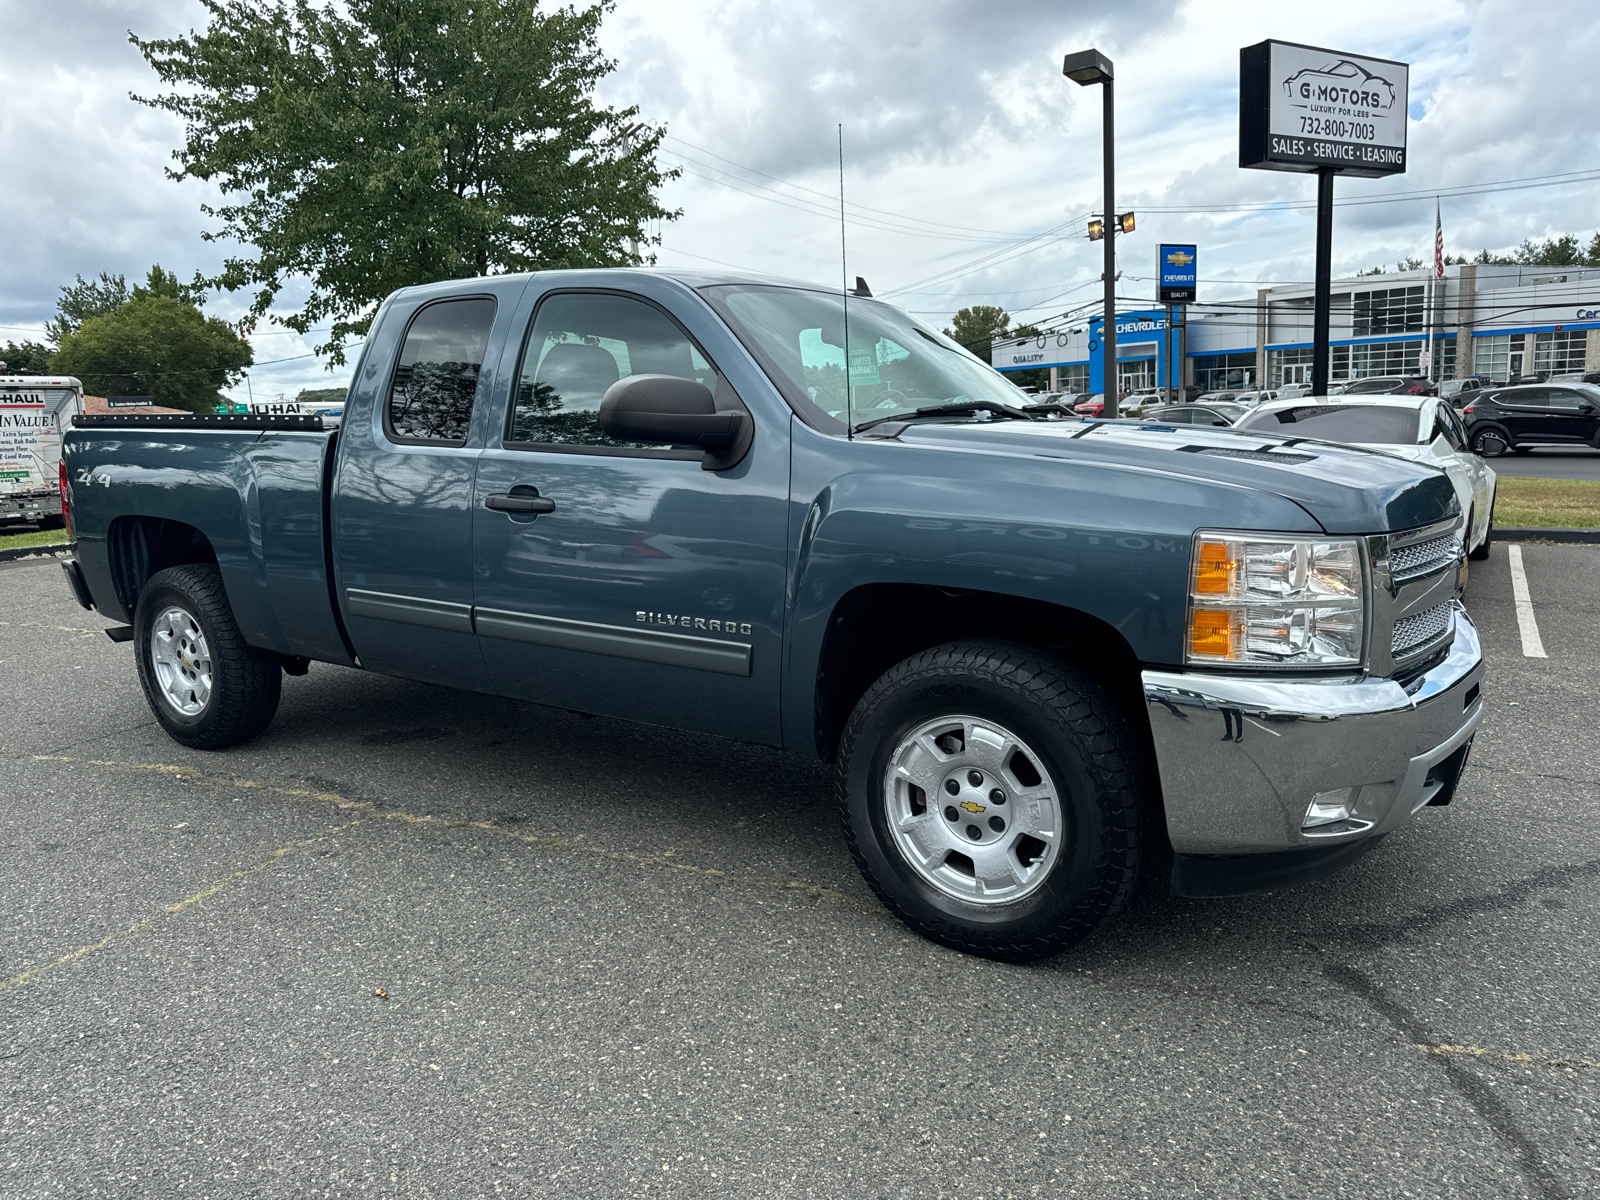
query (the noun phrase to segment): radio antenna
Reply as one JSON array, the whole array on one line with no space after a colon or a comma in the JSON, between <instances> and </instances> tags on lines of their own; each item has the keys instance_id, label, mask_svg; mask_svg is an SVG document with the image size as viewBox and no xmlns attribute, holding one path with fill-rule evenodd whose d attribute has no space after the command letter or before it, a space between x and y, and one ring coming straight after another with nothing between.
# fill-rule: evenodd
<instances>
[{"instance_id":1,"label":"radio antenna","mask_svg":"<svg viewBox=\"0 0 1600 1200\"><path fill-rule=\"evenodd\" d=\"M853 440L853 417L851 391L848 313L848 298L849 294L846 249L846 234L842 132L842 122L838 126L838 147L841 247L841 287L843 308L844 340L844 384L846 407L847 440Z\"/></svg>"}]
</instances>

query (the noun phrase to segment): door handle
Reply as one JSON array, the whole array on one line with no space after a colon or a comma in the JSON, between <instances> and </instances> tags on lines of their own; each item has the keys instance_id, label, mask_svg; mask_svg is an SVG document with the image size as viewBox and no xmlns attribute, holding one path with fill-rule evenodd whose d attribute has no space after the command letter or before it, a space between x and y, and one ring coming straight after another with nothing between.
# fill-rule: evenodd
<instances>
[{"instance_id":1,"label":"door handle","mask_svg":"<svg viewBox=\"0 0 1600 1200\"><path fill-rule=\"evenodd\" d=\"M537 514L554 512L556 505L553 500L534 494L499 493L489 495L485 500L485 508L512 513L528 513Z\"/></svg>"}]
</instances>

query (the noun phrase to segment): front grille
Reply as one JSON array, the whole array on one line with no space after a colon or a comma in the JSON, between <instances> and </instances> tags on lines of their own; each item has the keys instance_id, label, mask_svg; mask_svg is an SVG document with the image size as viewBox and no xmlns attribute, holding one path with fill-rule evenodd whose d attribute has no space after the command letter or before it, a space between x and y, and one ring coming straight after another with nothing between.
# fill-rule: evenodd
<instances>
[{"instance_id":1,"label":"front grille","mask_svg":"<svg viewBox=\"0 0 1600 1200\"><path fill-rule=\"evenodd\" d=\"M1416 652L1450 633L1453 627L1453 606L1449 601L1429 609L1397 619L1392 628L1391 655L1396 658Z\"/></svg>"},{"instance_id":2,"label":"front grille","mask_svg":"<svg viewBox=\"0 0 1600 1200\"><path fill-rule=\"evenodd\" d=\"M1390 577L1396 582L1412 579L1449 567L1461 557L1460 541L1452 533L1447 535L1391 551L1389 561Z\"/></svg>"}]
</instances>

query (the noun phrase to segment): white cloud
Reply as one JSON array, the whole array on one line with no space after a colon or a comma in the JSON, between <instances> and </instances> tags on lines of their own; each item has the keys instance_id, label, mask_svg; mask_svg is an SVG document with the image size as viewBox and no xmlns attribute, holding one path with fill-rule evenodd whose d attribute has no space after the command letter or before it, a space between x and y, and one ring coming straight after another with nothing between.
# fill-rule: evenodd
<instances>
[{"instance_id":1,"label":"white cloud","mask_svg":"<svg viewBox=\"0 0 1600 1200\"><path fill-rule=\"evenodd\" d=\"M1138 232L1118 245L1126 294L1138 295L1162 239L1200 243L1203 275L1211 299L1254 290L1256 280L1310 278L1312 212L1155 213L1154 206L1195 207L1312 198L1310 178L1236 168L1238 47L1272 36L1412 62L1410 172L1385 181L1340 180L1339 196L1352 199L1600 167L1600 133L1594 125L1600 27L1578 0L1550 0L1535 11L1507 0L1357 0L1322 6L1219 0L1154 0L1117 4L1028 0L1003 8L944 0L864 4L835 0L623 0L601 34L620 67L601 89L608 103L640 105L644 118L671 126L665 159L690 168L665 196L685 214L665 229L664 265L705 266L708 259L825 282L838 279L836 127L843 124L850 201L915 220L858 212L850 228L850 266L882 295L992 254L996 261L897 298L936 320L963 303L994 302L1037 318L1094 298L1101 260L1076 221L1100 203L1099 90L1076 88L1059 74L1062 53L1096 44L1117 63L1118 207L1140 211ZM149 0L80 0L52 5L0 0L7 54L0 58L0 214L8 252L0 286L0 339L49 317L60 283L108 269L139 277L153 260L184 276L217 266L224 249L201 240L206 185L170 182L163 174L182 132L177 120L127 99L159 88L126 32L170 37L204 21L200 5ZM1451 252L1512 246L1526 237L1595 229L1588 187L1502 192L1444 201L1445 235ZM1432 198L1339 208L1335 231L1335 267L1344 271L1426 252L1432 236ZM252 389L269 394L337 383L294 334L258 333ZM1020 239L1073 218L1071 235L1019 247ZM218 298L210 310L231 319L244 309L245 296ZM808 194L731 166L725 159L814 190Z\"/></svg>"}]
</instances>

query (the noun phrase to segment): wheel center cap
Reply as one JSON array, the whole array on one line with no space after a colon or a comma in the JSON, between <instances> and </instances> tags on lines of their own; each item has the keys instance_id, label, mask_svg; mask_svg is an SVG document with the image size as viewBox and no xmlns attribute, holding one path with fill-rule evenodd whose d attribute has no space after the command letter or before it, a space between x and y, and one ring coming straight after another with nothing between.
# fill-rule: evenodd
<instances>
[{"instance_id":1,"label":"wheel center cap","mask_svg":"<svg viewBox=\"0 0 1600 1200\"><path fill-rule=\"evenodd\" d=\"M942 782L940 797L943 818L961 841L976 845L984 845L999 840L1009 823L1007 798L996 781L975 770L964 768L951 774ZM1002 795L999 804L994 798L997 791Z\"/></svg>"}]
</instances>

